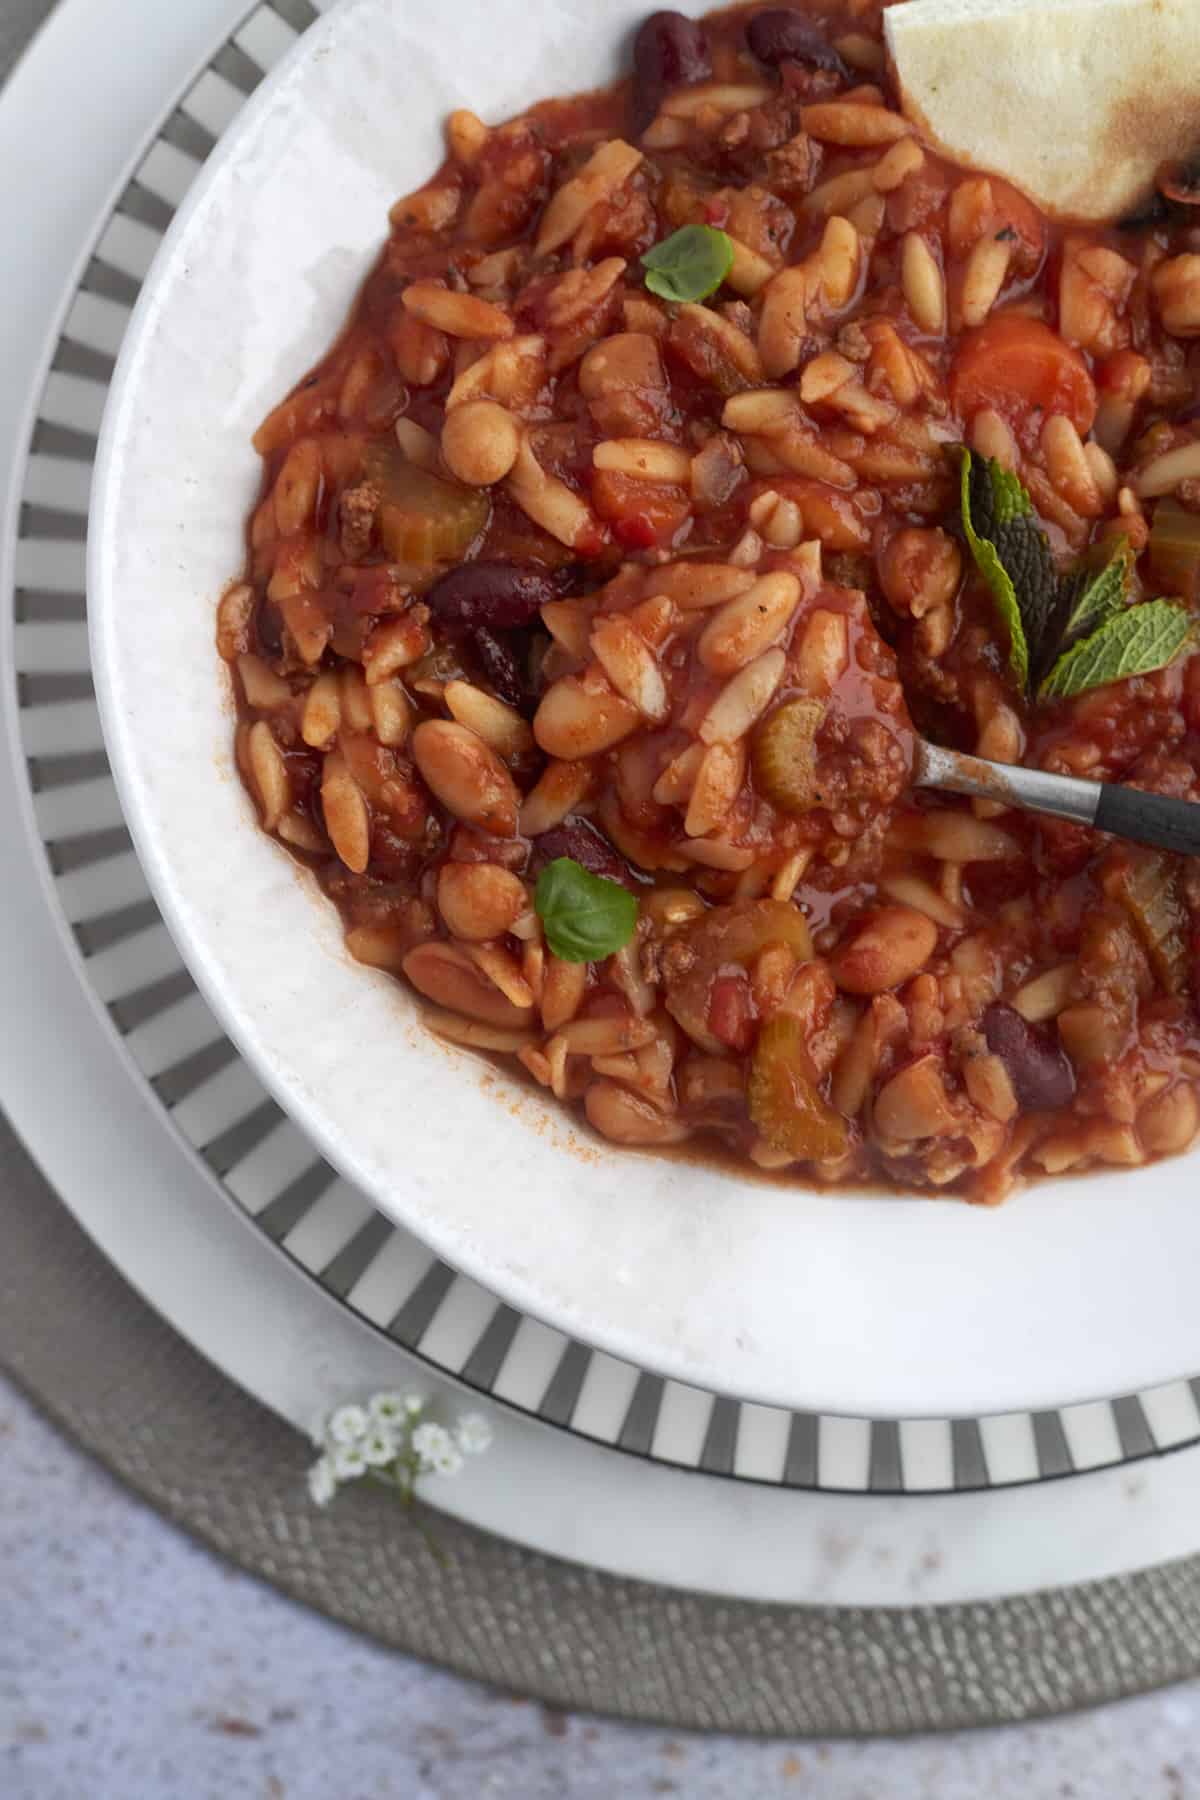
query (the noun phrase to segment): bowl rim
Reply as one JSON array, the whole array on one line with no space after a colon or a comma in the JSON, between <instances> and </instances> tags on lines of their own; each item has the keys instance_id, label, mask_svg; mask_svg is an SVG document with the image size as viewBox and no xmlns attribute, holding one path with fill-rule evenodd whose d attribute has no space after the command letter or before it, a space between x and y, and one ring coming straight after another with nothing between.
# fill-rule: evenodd
<instances>
[{"instance_id":1,"label":"bowl rim","mask_svg":"<svg viewBox=\"0 0 1200 1800\"><path fill-rule=\"evenodd\" d=\"M353 1141L281 1068L269 1039L223 971L212 921L200 920L179 880L145 784L140 745L122 706L122 656L112 558L131 443L136 441L136 400L155 331L192 234L249 145L257 140L276 107L319 52L333 50L346 20L382 7L385 0L338 0L295 44L242 108L188 192L167 233L132 313L115 373L98 441L87 547L88 615L97 698L112 769L132 839L163 918L208 1004L263 1084L331 1165L357 1184L378 1208L490 1292L528 1315L642 1369L752 1402L850 1416L958 1416L1061 1406L1176 1380L1189 1359L1176 1348L1087 1377L1081 1365L1048 1387L1043 1368L1008 1381L996 1377L981 1401L950 1355L926 1358L919 1386L900 1365L879 1373L878 1385L852 1399L819 1371L802 1394L782 1389L764 1366L748 1381L696 1360L695 1352L661 1340L649 1341L626 1324L590 1314L531 1276L523 1280L511 1267L500 1272L485 1246L440 1229L438 1217L415 1216L359 1155ZM1086 1189L1125 1188L1125 1204L1133 1211L1132 1183L1151 1175L1145 1170L1125 1176L1092 1175L1067 1183L1044 1183L1024 1197L1027 1205L1052 1187L1069 1187L1077 1209ZM981 1235L989 1226L988 1214L958 1205L886 1196L885 1212L907 1206L914 1213L970 1214ZM626 1150L616 1152L617 1166L628 1172L652 1160ZM756 1183L725 1179L729 1203ZM796 1203L826 1200L818 1191L802 1189ZM328 907L309 876L313 906ZM213 674L226 678L213 645ZM926 1234L924 1227L913 1231L914 1249ZM392 0L391 12L404 13L404 0ZM516 0L499 0L498 15ZM708 10L690 0L689 12ZM1194 1361L1200 1366L1200 1335Z\"/></svg>"}]
</instances>

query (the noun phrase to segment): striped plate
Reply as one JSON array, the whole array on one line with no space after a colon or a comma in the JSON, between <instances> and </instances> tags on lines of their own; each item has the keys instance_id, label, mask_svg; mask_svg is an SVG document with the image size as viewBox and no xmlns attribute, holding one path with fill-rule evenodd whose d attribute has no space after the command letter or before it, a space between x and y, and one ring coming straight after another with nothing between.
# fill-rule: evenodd
<instances>
[{"instance_id":1,"label":"striped plate","mask_svg":"<svg viewBox=\"0 0 1200 1800\"><path fill-rule=\"evenodd\" d=\"M19 738L57 903L81 956L83 974L145 1078L147 1095L205 1162L212 1182L300 1270L341 1303L435 1370L532 1417L631 1456L738 1480L830 1492L943 1493L1041 1481L1131 1461L1200 1441L1200 1380L1059 1411L961 1420L867 1420L791 1413L733 1402L656 1376L592 1350L518 1313L442 1263L334 1174L268 1096L214 1021L162 925L129 841L105 757L90 677L84 594L84 552L91 467L106 391L132 305L171 218L203 162L250 92L316 15L307 0L274 0L247 16L162 125L99 234L67 309L27 446L15 557L15 642Z\"/></svg>"}]
</instances>

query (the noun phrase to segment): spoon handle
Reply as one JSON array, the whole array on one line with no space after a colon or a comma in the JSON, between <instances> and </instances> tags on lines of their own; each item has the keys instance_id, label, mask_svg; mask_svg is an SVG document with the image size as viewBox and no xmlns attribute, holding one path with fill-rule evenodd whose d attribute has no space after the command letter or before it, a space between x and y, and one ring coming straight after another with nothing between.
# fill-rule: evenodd
<instances>
[{"instance_id":1,"label":"spoon handle","mask_svg":"<svg viewBox=\"0 0 1200 1800\"><path fill-rule=\"evenodd\" d=\"M1146 792L1118 784L1096 783L1018 766L1008 766L921 742L917 746L914 777L916 785L994 800L1013 807L1051 814L1136 842L1186 855L1200 855L1200 804Z\"/></svg>"}]
</instances>

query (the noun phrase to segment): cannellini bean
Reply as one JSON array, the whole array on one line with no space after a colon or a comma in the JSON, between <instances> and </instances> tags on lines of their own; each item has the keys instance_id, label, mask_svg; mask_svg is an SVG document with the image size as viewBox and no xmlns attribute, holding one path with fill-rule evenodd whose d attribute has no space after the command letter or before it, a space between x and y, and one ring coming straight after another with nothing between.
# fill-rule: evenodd
<instances>
[{"instance_id":1,"label":"cannellini bean","mask_svg":"<svg viewBox=\"0 0 1200 1800\"><path fill-rule=\"evenodd\" d=\"M505 760L533 749L534 738L529 725L514 708L465 681L448 682L443 691L443 698L454 719L471 730Z\"/></svg>"},{"instance_id":2,"label":"cannellini bean","mask_svg":"<svg viewBox=\"0 0 1200 1800\"><path fill-rule=\"evenodd\" d=\"M532 1009L515 1006L483 973L463 950L451 944L430 942L409 951L402 964L404 974L420 994L453 1013L507 1030L519 1030L532 1024Z\"/></svg>"},{"instance_id":3,"label":"cannellini bean","mask_svg":"<svg viewBox=\"0 0 1200 1800\"><path fill-rule=\"evenodd\" d=\"M543 697L533 723L534 735L538 744L548 755L567 761L595 755L621 741L638 727L639 711L605 681L568 675L555 682Z\"/></svg>"},{"instance_id":4,"label":"cannellini bean","mask_svg":"<svg viewBox=\"0 0 1200 1800\"><path fill-rule=\"evenodd\" d=\"M452 474L468 485L487 486L503 480L511 471L516 461L520 445L520 425L506 409L492 400L477 400L461 405L448 413L443 428L441 443L442 453Z\"/></svg>"},{"instance_id":5,"label":"cannellini bean","mask_svg":"<svg viewBox=\"0 0 1200 1800\"><path fill-rule=\"evenodd\" d=\"M648 1100L613 1081L606 1078L593 1081L588 1087L584 1103L588 1119L594 1128L611 1141L628 1146L656 1146L683 1142L690 1135L689 1128L679 1120L663 1114Z\"/></svg>"},{"instance_id":6,"label":"cannellini bean","mask_svg":"<svg viewBox=\"0 0 1200 1800\"><path fill-rule=\"evenodd\" d=\"M937 948L938 926L925 914L907 906L894 905L880 909L835 953L829 968L839 988L854 995L869 996L887 992L906 983L923 968Z\"/></svg>"},{"instance_id":7,"label":"cannellini bean","mask_svg":"<svg viewBox=\"0 0 1200 1800\"><path fill-rule=\"evenodd\" d=\"M499 937L508 931L527 906L527 891L516 875L498 865L487 863L446 863L438 873L437 907L453 936L473 942L482 942Z\"/></svg>"},{"instance_id":8,"label":"cannellini bean","mask_svg":"<svg viewBox=\"0 0 1200 1800\"><path fill-rule=\"evenodd\" d=\"M763 576L745 593L726 603L708 623L698 642L697 654L704 667L716 674L733 674L766 650L788 625L801 601L800 580L784 571Z\"/></svg>"},{"instance_id":9,"label":"cannellini bean","mask_svg":"<svg viewBox=\"0 0 1200 1800\"><path fill-rule=\"evenodd\" d=\"M455 722L425 721L415 729L412 740L413 757L424 780L439 801L458 818L495 836L509 837L515 834L519 799L513 779L495 752L474 732Z\"/></svg>"}]
</instances>

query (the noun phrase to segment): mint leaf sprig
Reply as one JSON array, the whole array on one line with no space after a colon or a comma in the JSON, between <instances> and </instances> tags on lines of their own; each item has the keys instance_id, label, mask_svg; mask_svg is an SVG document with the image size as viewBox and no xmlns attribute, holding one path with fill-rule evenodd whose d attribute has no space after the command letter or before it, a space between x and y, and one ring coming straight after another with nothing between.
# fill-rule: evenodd
<instances>
[{"instance_id":1,"label":"mint leaf sprig","mask_svg":"<svg viewBox=\"0 0 1200 1800\"><path fill-rule=\"evenodd\" d=\"M1132 606L1109 617L1098 629L1060 656L1038 690L1040 699L1068 698L1133 676L1155 672L1171 663L1193 634L1193 620L1186 608L1171 600L1159 599Z\"/></svg>"},{"instance_id":2,"label":"mint leaf sprig","mask_svg":"<svg viewBox=\"0 0 1200 1800\"><path fill-rule=\"evenodd\" d=\"M1168 665L1194 637L1194 619L1178 600L1162 599L1130 604L1135 558L1127 539L1119 539L1102 565L1086 560L1064 576L1058 573L1046 534L1038 522L1031 498L1019 479L995 460L978 458L961 448L961 515L966 540L1008 634L1010 667L1023 695L1041 700L1069 698L1132 676L1152 673Z\"/></svg>"}]
</instances>

